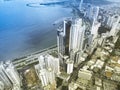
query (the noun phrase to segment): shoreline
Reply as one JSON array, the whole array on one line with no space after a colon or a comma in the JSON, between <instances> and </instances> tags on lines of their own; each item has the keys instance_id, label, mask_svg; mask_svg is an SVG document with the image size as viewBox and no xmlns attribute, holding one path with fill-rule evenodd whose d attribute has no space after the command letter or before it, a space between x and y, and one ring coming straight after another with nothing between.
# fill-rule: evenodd
<instances>
[{"instance_id":1,"label":"shoreline","mask_svg":"<svg viewBox=\"0 0 120 90\"><path fill-rule=\"evenodd\" d=\"M26 55L25 56L21 56L16 58L10 61L13 61L11 62L17 61L21 59L27 58L27 57L31 56L38 55L42 53L44 53L51 50L52 49L58 48L57 47L56 43L55 45L53 45L47 48L43 49L40 50Z\"/></svg>"}]
</instances>

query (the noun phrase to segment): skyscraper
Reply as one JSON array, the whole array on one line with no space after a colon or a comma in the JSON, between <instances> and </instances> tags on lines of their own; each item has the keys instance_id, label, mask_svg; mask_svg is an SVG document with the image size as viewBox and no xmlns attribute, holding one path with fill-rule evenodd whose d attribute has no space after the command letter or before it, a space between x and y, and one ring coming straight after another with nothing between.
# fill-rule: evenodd
<instances>
[{"instance_id":1,"label":"skyscraper","mask_svg":"<svg viewBox=\"0 0 120 90\"><path fill-rule=\"evenodd\" d=\"M21 81L18 73L14 68L12 65L13 64L9 64L8 68L7 66L6 69L6 73L9 78L13 84L20 85Z\"/></svg>"},{"instance_id":2,"label":"skyscraper","mask_svg":"<svg viewBox=\"0 0 120 90\"><path fill-rule=\"evenodd\" d=\"M110 33L111 36L115 36L118 32L117 28L119 24L120 20L120 16L116 16L113 18L117 20L114 20Z\"/></svg>"},{"instance_id":3,"label":"skyscraper","mask_svg":"<svg viewBox=\"0 0 120 90\"><path fill-rule=\"evenodd\" d=\"M93 38L93 40L98 36L98 32L99 28L101 25L101 23L97 22L93 22L91 29L91 33L93 36L92 40Z\"/></svg>"},{"instance_id":4,"label":"skyscraper","mask_svg":"<svg viewBox=\"0 0 120 90\"><path fill-rule=\"evenodd\" d=\"M1 80L0 82L0 90L4 90L5 88L4 84Z\"/></svg>"},{"instance_id":5,"label":"skyscraper","mask_svg":"<svg viewBox=\"0 0 120 90\"><path fill-rule=\"evenodd\" d=\"M48 68L47 72L47 76L50 84L54 84L55 82L55 76L54 71L50 68Z\"/></svg>"},{"instance_id":6,"label":"skyscraper","mask_svg":"<svg viewBox=\"0 0 120 90\"><path fill-rule=\"evenodd\" d=\"M50 55L46 55L45 59L46 67L47 68L51 68L53 70L55 74L59 74L60 72L60 68L59 59L54 57Z\"/></svg>"},{"instance_id":7,"label":"skyscraper","mask_svg":"<svg viewBox=\"0 0 120 90\"><path fill-rule=\"evenodd\" d=\"M67 66L67 74L71 74L73 71L73 63L74 65L73 61L69 61L69 60L66 62Z\"/></svg>"},{"instance_id":8,"label":"skyscraper","mask_svg":"<svg viewBox=\"0 0 120 90\"><path fill-rule=\"evenodd\" d=\"M110 28L112 28L114 22L116 21L115 16L116 15L108 15L107 26Z\"/></svg>"},{"instance_id":9,"label":"skyscraper","mask_svg":"<svg viewBox=\"0 0 120 90\"><path fill-rule=\"evenodd\" d=\"M4 65L3 61L0 66L0 70L1 68L0 73L0 80L2 80L3 84L4 82L5 87L11 87L12 85L13 90L15 89L13 88L17 88L17 90L21 90L20 86L21 88L21 81L19 75L17 71L14 67L12 63L8 61L8 63L7 61Z\"/></svg>"},{"instance_id":10,"label":"skyscraper","mask_svg":"<svg viewBox=\"0 0 120 90\"><path fill-rule=\"evenodd\" d=\"M81 0L80 3L79 7L81 11L82 8L83 0Z\"/></svg>"},{"instance_id":11,"label":"skyscraper","mask_svg":"<svg viewBox=\"0 0 120 90\"><path fill-rule=\"evenodd\" d=\"M11 82L6 74L6 71L4 67L4 63L2 62L0 62L0 81L4 84L5 88L8 88L6 89L12 88L12 82Z\"/></svg>"},{"instance_id":12,"label":"skyscraper","mask_svg":"<svg viewBox=\"0 0 120 90\"><path fill-rule=\"evenodd\" d=\"M43 87L47 85L48 85L49 81L48 80L47 73L46 69L44 69L40 70L40 72L39 77L41 81Z\"/></svg>"},{"instance_id":13,"label":"skyscraper","mask_svg":"<svg viewBox=\"0 0 120 90\"><path fill-rule=\"evenodd\" d=\"M97 43L95 39L97 38L98 34L99 26L100 28L101 24L102 23L98 22L99 10L101 9L97 6L94 6L90 5L90 9L88 11L88 17L91 23L91 25L89 26L91 26L90 30L90 34L88 40L88 45L89 45L88 49L90 52L91 53L94 49L96 47Z\"/></svg>"},{"instance_id":14,"label":"skyscraper","mask_svg":"<svg viewBox=\"0 0 120 90\"><path fill-rule=\"evenodd\" d=\"M45 59L43 55L41 55L38 57L39 63L39 65L40 69L44 69L45 67Z\"/></svg>"},{"instance_id":15,"label":"skyscraper","mask_svg":"<svg viewBox=\"0 0 120 90\"><path fill-rule=\"evenodd\" d=\"M64 55L69 55L69 37L70 33L71 21L67 20L69 21L66 20L64 21L63 21L62 25L60 25L57 29L57 39L58 53L59 58L61 61Z\"/></svg>"},{"instance_id":16,"label":"skyscraper","mask_svg":"<svg viewBox=\"0 0 120 90\"><path fill-rule=\"evenodd\" d=\"M95 8L94 6L94 11L93 12L94 16L93 20L94 22L97 21L99 13L99 9L100 9L97 5Z\"/></svg>"},{"instance_id":17,"label":"skyscraper","mask_svg":"<svg viewBox=\"0 0 120 90\"><path fill-rule=\"evenodd\" d=\"M44 69L40 70L39 77L41 81L43 87L48 86L46 85L51 85L56 83L55 80L55 74L53 70L51 69L53 68L46 68L48 69Z\"/></svg>"},{"instance_id":18,"label":"skyscraper","mask_svg":"<svg viewBox=\"0 0 120 90\"><path fill-rule=\"evenodd\" d=\"M70 46L69 50L78 51L79 50L83 50L83 45L85 30L85 26L82 22L82 19L76 19L75 22L76 23L72 25L70 33Z\"/></svg>"},{"instance_id":19,"label":"skyscraper","mask_svg":"<svg viewBox=\"0 0 120 90\"><path fill-rule=\"evenodd\" d=\"M97 21L99 13L100 8L97 6L88 5L86 12L86 17L93 23Z\"/></svg>"},{"instance_id":20,"label":"skyscraper","mask_svg":"<svg viewBox=\"0 0 120 90\"><path fill-rule=\"evenodd\" d=\"M70 47L69 45L70 56L71 58L69 59L74 59L75 54L77 51L81 51L82 52L85 48L84 42L85 38L84 35L85 37L85 33L86 27L83 22L82 19L75 19L75 21L73 25L71 26L70 35ZM71 57L72 56L74 57Z\"/></svg>"},{"instance_id":21,"label":"skyscraper","mask_svg":"<svg viewBox=\"0 0 120 90\"><path fill-rule=\"evenodd\" d=\"M90 21L93 17L93 9L92 5L89 4L87 7L86 12L85 18L86 16Z\"/></svg>"}]
</instances>

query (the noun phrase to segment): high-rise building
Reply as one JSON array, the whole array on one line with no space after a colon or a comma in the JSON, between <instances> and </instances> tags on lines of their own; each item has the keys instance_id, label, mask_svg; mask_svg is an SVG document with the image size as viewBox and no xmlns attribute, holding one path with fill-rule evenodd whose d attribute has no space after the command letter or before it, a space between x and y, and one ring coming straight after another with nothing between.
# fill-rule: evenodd
<instances>
[{"instance_id":1,"label":"high-rise building","mask_svg":"<svg viewBox=\"0 0 120 90\"><path fill-rule=\"evenodd\" d=\"M64 31L63 32L62 28L58 28L57 31L57 40L58 52L60 55L64 55L65 48L64 44L64 40L65 36Z\"/></svg>"},{"instance_id":2,"label":"high-rise building","mask_svg":"<svg viewBox=\"0 0 120 90\"><path fill-rule=\"evenodd\" d=\"M73 63L74 65L73 61L68 60L66 63L67 65L67 74L71 74L73 71Z\"/></svg>"},{"instance_id":3,"label":"high-rise building","mask_svg":"<svg viewBox=\"0 0 120 90\"><path fill-rule=\"evenodd\" d=\"M112 28L112 26L115 20L114 16L108 15L107 26L110 28Z\"/></svg>"},{"instance_id":4,"label":"high-rise building","mask_svg":"<svg viewBox=\"0 0 120 90\"><path fill-rule=\"evenodd\" d=\"M54 60L54 71L56 74L60 74L60 65L59 60L60 59L56 58Z\"/></svg>"},{"instance_id":5,"label":"high-rise building","mask_svg":"<svg viewBox=\"0 0 120 90\"><path fill-rule=\"evenodd\" d=\"M98 31L101 25L101 24L102 23L98 22L99 8L100 7L95 7L97 6L93 7L92 16L92 22L91 31L90 29L91 35L90 34L91 39L90 37L91 41L90 39L91 43L89 43L89 50L91 54L92 52L96 47L97 45L97 40L95 40L98 36Z\"/></svg>"},{"instance_id":6,"label":"high-rise building","mask_svg":"<svg viewBox=\"0 0 120 90\"><path fill-rule=\"evenodd\" d=\"M92 6L90 5L88 5L86 10L86 14L85 17L89 18L90 19L91 19L92 13Z\"/></svg>"},{"instance_id":7,"label":"high-rise building","mask_svg":"<svg viewBox=\"0 0 120 90\"><path fill-rule=\"evenodd\" d=\"M69 55L69 37L70 33L71 21L65 21L67 20L63 21L62 28L61 26L57 28L57 42L58 50L59 58L63 58L64 55Z\"/></svg>"},{"instance_id":8,"label":"high-rise building","mask_svg":"<svg viewBox=\"0 0 120 90\"><path fill-rule=\"evenodd\" d=\"M92 40L93 38L93 41L96 37L97 39L99 27L101 26L101 23L97 22L93 22L91 29L91 33L93 36Z\"/></svg>"},{"instance_id":9,"label":"high-rise building","mask_svg":"<svg viewBox=\"0 0 120 90\"><path fill-rule=\"evenodd\" d=\"M39 65L40 69L44 69L45 67L45 59L43 55L41 55L38 57L39 63Z\"/></svg>"},{"instance_id":10,"label":"high-rise building","mask_svg":"<svg viewBox=\"0 0 120 90\"><path fill-rule=\"evenodd\" d=\"M82 20L83 19L75 19L75 21L71 27L70 34L70 44L69 48L70 54L70 60L74 61L76 60L74 60L76 55L75 55L77 51L78 53L78 51L82 52L86 49L85 48L86 45L84 41L85 41L85 33L86 27Z\"/></svg>"},{"instance_id":11,"label":"high-rise building","mask_svg":"<svg viewBox=\"0 0 120 90\"><path fill-rule=\"evenodd\" d=\"M7 89L12 88L12 83L9 79L5 72L6 72L5 68L4 67L4 63L2 61L0 64L0 80L3 84L4 83L5 88L9 88Z\"/></svg>"},{"instance_id":12,"label":"high-rise building","mask_svg":"<svg viewBox=\"0 0 120 90\"><path fill-rule=\"evenodd\" d=\"M5 87L3 82L1 80L0 82L0 90L5 90Z\"/></svg>"},{"instance_id":13,"label":"high-rise building","mask_svg":"<svg viewBox=\"0 0 120 90\"><path fill-rule=\"evenodd\" d=\"M95 7L94 8L93 15L94 13L93 21L96 22L98 18L99 12L99 7L97 6Z\"/></svg>"},{"instance_id":14,"label":"high-rise building","mask_svg":"<svg viewBox=\"0 0 120 90\"><path fill-rule=\"evenodd\" d=\"M49 85L50 84L54 84L55 85L56 84L55 79L55 75L54 71L50 68L46 68L48 69L44 69L40 70L39 77L41 81L43 87Z\"/></svg>"},{"instance_id":15,"label":"high-rise building","mask_svg":"<svg viewBox=\"0 0 120 90\"><path fill-rule=\"evenodd\" d=\"M54 84L55 82L55 76L54 71L50 68L48 68L47 73L48 79L50 84Z\"/></svg>"},{"instance_id":16,"label":"high-rise building","mask_svg":"<svg viewBox=\"0 0 120 90\"><path fill-rule=\"evenodd\" d=\"M43 87L48 85L49 81L48 82L47 71L46 69L42 69L41 71L40 69L39 77L41 81Z\"/></svg>"},{"instance_id":17,"label":"high-rise building","mask_svg":"<svg viewBox=\"0 0 120 90\"><path fill-rule=\"evenodd\" d=\"M112 25L115 25L119 23L119 20L120 16L116 14L112 15L110 15L112 14L108 15L107 25L110 29L114 26Z\"/></svg>"},{"instance_id":18,"label":"high-rise building","mask_svg":"<svg viewBox=\"0 0 120 90\"><path fill-rule=\"evenodd\" d=\"M85 29L86 29L84 23L83 25L82 19L76 19L75 22L76 23L72 25L70 33L70 44L69 48L70 46L69 50L72 51L70 50L76 51L85 49L83 48L84 46L83 45L84 41Z\"/></svg>"},{"instance_id":19,"label":"high-rise building","mask_svg":"<svg viewBox=\"0 0 120 90\"><path fill-rule=\"evenodd\" d=\"M118 32L117 28L118 30L117 26L118 27L120 20L120 16L115 16L115 20L116 19L112 26L111 31L110 29L110 34L111 36L115 36Z\"/></svg>"},{"instance_id":20,"label":"high-rise building","mask_svg":"<svg viewBox=\"0 0 120 90\"><path fill-rule=\"evenodd\" d=\"M13 64L9 64L8 68L7 66L6 69L6 73L9 78L13 84L20 85L21 83L21 81L18 73L12 65Z\"/></svg>"},{"instance_id":21,"label":"high-rise building","mask_svg":"<svg viewBox=\"0 0 120 90\"><path fill-rule=\"evenodd\" d=\"M80 1L79 9L82 10L83 0Z\"/></svg>"},{"instance_id":22,"label":"high-rise building","mask_svg":"<svg viewBox=\"0 0 120 90\"><path fill-rule=\"evenodd\" d=\"M20 77L17 71L14 67L12 63L8 61L9 62L4 63L6 64L2 63L1 62L0 69L1 69L0 72L0 80L2 80L3 84L4 82L5 87L11 87L11 84L13 89L16 88L18 89L16 90L21 90L21 82Z\"/></svg>"},{"instance_id":23,"label":"high-rise building","mask_svg":"<svg viewBox=\"0 0 120 90\"><path fill-rule=\"evenodd\" d=\"M74 62L76 65L80 63L81 61L80 57L82 56L83 52L78 51L77 53L76 51L75 57L75 61Z\"/></svg>"},{"instance_id":24,"label":"high-rise building","mask_svg":"<svg viewBox=\"0 0 120 90\"><path fill-rule=\"evenodd\" d=\"M97 21L99 13L99 9L100 10L98 6L96 6L88 5L88 7L86 11L86 18L87 16L89 20L93 23Z\"/></svg>"},{"instance_id":25,"label":"high-rise building","mask_svg":"<svg viewBox=\"0 0 120 90\"><path fill-rule=\"evenodd\" d=\"M50 55L46 55L45 58L46 68L51 68L54 72L55 74L59 74L60 72L60 66L59 59L54 57Z\"/></svg>"},{"instance_id":26,"label":"high-rise building","mask_svg":"<svg viewBox=\"0 0 120 90\"><path fill-rule=\"evenodd\" d=\"M70 50L70 60L73 61L74 61L75 57L75 53L77 53L73 50Z\"/></svg>"},{"instance_id":27,"label":"high-rise building","mask_svg":"<svg viewBox=\"0 0 120 90\"><path fill-rule=\"evenodd\" d=\"M60 72L59 63L59 59L52 56L48 54L43 56L42 54L39 58L39 63L38 65L35 65L35 68L38 76L41 81L43 87L47 87L49 84L51 86L52 84L52 87L56 88L55 75L58 75ZM40 62L41 59L43 61Z\"/></svg>"}]
</instances>

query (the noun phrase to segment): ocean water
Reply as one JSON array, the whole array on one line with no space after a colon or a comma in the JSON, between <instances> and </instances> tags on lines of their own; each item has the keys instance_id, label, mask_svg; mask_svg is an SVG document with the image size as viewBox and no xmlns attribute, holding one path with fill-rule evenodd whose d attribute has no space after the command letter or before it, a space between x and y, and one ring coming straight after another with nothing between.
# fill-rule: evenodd
<instances>
[{"instance_id":1,"label":"ocean water","mask_svg":"<svg viewBox=\"0 0 120 90\"><path fill-rule=\"evenodd\" d=\"M55 21L64 17L67 17L71 15L71 9L69 8L65 8L61 6L39 6L39 3L44 1L42 0L0 0L0 60L6 60L13 59L17 57L23 56L30 53L46 48L55 44L56 44L56 30L53 25L53 24ZM27 4L31 4L33 6L31 7L27 6Z\"/></svg>"},{"instance_id":2,"label":"ocean water","mask_svg":"<svg viewBox=\"0 0 120 90\"><path fill-rule=\"evenodd\" d=\"M42 49L46 48L55 44L56 44L56 30L53 24L55 21L64 17L72 16L72 10L73 9L64 7L64 5L44 5L40 6L39 4L49 2L50 0L0 0L0 60L10 60L18 57L23 56ZM109 3L103 0L94 0L95 5L96 4L98 4ZM87 3L92 1L89 0L85 0ZM59 1L66 1L64 0L56 0ZM51 0L52 1L56 2L55 1L55 0ZM67 0L69 1L71 0Z\"/></svg>"}]
</instances>

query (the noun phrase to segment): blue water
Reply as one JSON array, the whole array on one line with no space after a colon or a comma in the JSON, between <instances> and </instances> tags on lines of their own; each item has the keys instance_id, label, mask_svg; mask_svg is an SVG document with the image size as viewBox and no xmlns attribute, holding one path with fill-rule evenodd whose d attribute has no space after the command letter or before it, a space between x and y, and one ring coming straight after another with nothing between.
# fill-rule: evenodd
<instances>
[{"instance_id":1,"label":"blue water","mask_svg":"<svg viewBox=\"0 0 120 90\"><path fill-rule=\"evenodd\" d=\"M41 49L43 49L52 45L56 44L56 31L53 25L53 22L61 18L66 17L71 15L71 9L69 8L64 8L61 6L48 6L30 7L26 6L26 4L32 3L36 3L43 2L43 0L12 0L8 1L0 0L0 60L6 60L11 59L31 53ZM32 6L36 6L38 4L36 4Z\"/></svg>"},{"instance_id":2,"label":"blue water","mask_svg":"<svg viewBox=\"0 0 120 90\"><path fill-rule=\"evenodd\" d=\"M67 8L63 5L66 4L68 5L66 1L73 1L71 0L57 0L57 1L61 2L65 1L62 6L61 4L63 3L59 3L56 5L47 5L40 5L41 2L42 4L51 1L56 1L54 0L0 0L0 60L5 60L12 59L23 56L42 49L46 48L55 44L56 44L56 31L53 25L54 22L59 19L64 17L71 16L72 16L72 9L69 7L67 7ZM104 0L83 0L88 3L92 1L95 1L91 3L100 4L104 4L109 3ZM78 1L80 0L76 0ZM58 5L59 4L61 5Z\"/></svg>"}]
</instances>

